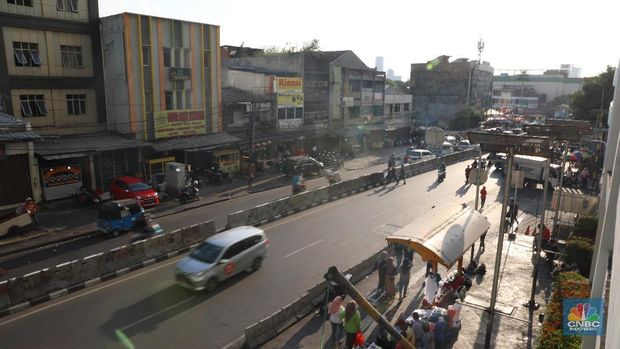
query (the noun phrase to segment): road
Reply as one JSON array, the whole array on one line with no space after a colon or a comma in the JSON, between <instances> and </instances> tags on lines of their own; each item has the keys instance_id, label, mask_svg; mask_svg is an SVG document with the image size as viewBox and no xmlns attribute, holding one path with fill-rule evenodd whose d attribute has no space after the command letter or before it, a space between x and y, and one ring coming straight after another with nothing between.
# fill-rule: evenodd
<instances>
[{"instance_id":1,"label":"road","mask_svg":"<svg viewBox=\"0 0 620 349\"><path fill-rule=\"evenodd\" d=\"M403 185L378 188L320 206L269 224L264 227L271 241L271 253L260 270L254 273L242 275L223 283L218 291L212 294L190 292L175 285L173 281L174 265L180 257L160 263L4 318L0 319L0 335L3 340L3 348L48 348L121 347L115 331L120 330L138 348L168 348L181 346L185 348L218 348L241 335L245 327L265 317L299 297L304 292L322 280L322 276L329 266L335 265L342 269L349 267L385 246L385 236L392 230L428 213L435 207L447 202L472 202L475 196L475 187L463 187L463 172L465 163L448 166L448 178L441 184L436 183L436 172L431 172L412 177ZM191 224L202 219L197 211L188 211L179 218ZM495 198L498 188L488 183L489 199ZM415 264L416 270L423 267L418 258ZM21 333L34 333L27 336L15 335Z\"/></svg>"},{"instance_id":2,"label":"road","mask_svg":"<svg viewBox=\"0 0 620 349\"><path fill-rule=\"evenodd\" d=\"M0 280L5 280L12 277L19 276L54 265L81 258L127 244L130 238L130 234L115 238L102 234L96 234L91 236L80 238L73 241L57 245L49 246L6 256L0 257L0 267L5 273L0 276ZM251 194L211 205L196 208L180 213L164 216L155 220L168 232L182 227L209 220L215 220L217 230L225 227L227 220L227 214L252 207L290 195L290 186L285 186ZM386 166L382 164L366 168L342 172L343 179L351 179L371 172L384 170ZM323 176L306 181L308 189L316 188L327 184L327 180Z\"/></svg>"}]
</instances>

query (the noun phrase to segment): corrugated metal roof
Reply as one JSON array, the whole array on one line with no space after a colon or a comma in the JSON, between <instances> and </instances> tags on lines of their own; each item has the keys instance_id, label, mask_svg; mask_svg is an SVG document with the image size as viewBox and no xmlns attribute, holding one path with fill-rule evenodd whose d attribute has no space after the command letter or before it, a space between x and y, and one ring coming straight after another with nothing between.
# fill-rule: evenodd
<instances>
[{"instance_id":1,"label":"corrugated metal roof","mask_svg":"<svg viewBox=\"0 0 620 349\"><path fill-rule=\"evenodd\" d=\"M252 103L259 102L268 102L272 100L268 97L263 95L250 93L250 92L238 88L232 87L222 87L222 102L225 104L229 103L244 102L248 102Z\"/></svg>"},{"instance_id":2,"label":"corrugated metal roof","mask_svg":"<svg viewBox=\"0 0 620 349\"><path fill-rule=\"evenodd\" d=\"M263 74L270 75L274 75L286 77L293 77L297 76L297 73L289 71L279 70L262 67L252 66L229 66L228 69L231 70L245 71L250 72Z\"/></svg>"},{"instance_id":3,"label":"corrugated metal roof","mask_svg":"<svg viewBox=\"0 0 620 349\"><path fill-rule=\"evenodd\" d=\"M40 137L36 132L32 131L26 130L26 124L22 120L18 119L11 115L1 112L0 113L0 142L8 142L29 141L34 140L40 138Z\"/></svg>"},{"instance_id":4,"label":"corrugated metal roof","mask_svg":"<svg viewBox=\"0 0 620 349\"><path fill-rule=\"evenodd\" d=\"M194 136L170 139L158 142L152 143L153 150L160 152L162 151L179 150L204 150L213 149L219 146L236 144L242 140L225 132L220 133L198 136Z\"/></svg>"},{"instance_id":5,"label":"corrugated metal roof","mask_svg":"<svg viewBox=\"0 0 620 349\"><path fill-rule=\"evenodd\" d=\"M118 136L106 134L93 134L91 135L69 136L63 136L53 139L47 138L43 141L39 142L35 142L35 153L42 156L77 153L90 153L114 150L138 148L142 147L149 146L149 143L133 139L129 139Z\"/></svg>"}]
</instances>

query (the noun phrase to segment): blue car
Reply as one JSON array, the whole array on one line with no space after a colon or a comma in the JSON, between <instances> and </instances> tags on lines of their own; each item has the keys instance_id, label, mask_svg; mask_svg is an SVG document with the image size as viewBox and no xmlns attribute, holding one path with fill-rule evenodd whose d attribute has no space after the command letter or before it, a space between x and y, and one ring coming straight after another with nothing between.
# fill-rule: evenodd
<instances>
[{"instance_id":1,"label":"blue car","mask_svg":"<svg viewBox=\"0 0 620 349\"><path fill-rule=\"evenodd\" d=\"M97 230L116 237L121 233L133 230L137 222L145 220L144 210L135 199L127 199L123 200L109 201L102 204L99 209L99 214L97 224Z\"/></svg>"}]
</instances>

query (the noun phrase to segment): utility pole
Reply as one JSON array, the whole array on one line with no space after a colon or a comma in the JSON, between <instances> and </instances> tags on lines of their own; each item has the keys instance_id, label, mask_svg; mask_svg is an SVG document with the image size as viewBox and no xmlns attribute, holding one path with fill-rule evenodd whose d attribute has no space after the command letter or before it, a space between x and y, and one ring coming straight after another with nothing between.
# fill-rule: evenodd
<instances>
[{"instance_id":1,"label":"utility pole","mask_svg":"<svg viewBox=\"0 0 620 349\"><path fill-rule=\"evenodd\" d=\"M498 245L496 255L490 304L489 309L487 309L488 315L488 320L485 339L485 349L490 349L495 311L495 307L498 290L499 274L501 266L501 259L503 252L503 241L506 228L506 214L510 190L511 177L513 160L513 149L511 146L508 151L506 160L507 172L505 178L503 203L502 205L500 226L498 240Z\"/></svg>"},{"instance_id":2,"label":"utility pole","mask_svg":"<svg viewBox=\"0 0 620 349\"><path fill-rule=\"evenodd\" d=\"M546 204L549 181L548 181L550 169L550 161L548 158L545 164L546 175L545 173L545 180L543 188L544 192L543 193L542 209L540 217L539 226L538 236L534 235L537 240L537 251L535 256L532 287L531 290L531 295L530 300L523 305L529 308L531 312L539 308L539 304L535 302L535 297L538 274L539 264L543 233L546 209Z\"/></svg>"},{"instance_id":3,"label":"utility pole","mask_svg":"<svg viewBox=\"0 0 620 349\"><path fill-rule=\"evenodd\" d=\"M563 190L563 182L565 163L568 149L568 145L563 142L561 143L564 148L562 155L558 191L556 197L556 208L554 213L553 224L553 235L556 241L558 240L559 236L559 228L557 223L558 219L561 201Z\"/></svg>"}]
</instances>

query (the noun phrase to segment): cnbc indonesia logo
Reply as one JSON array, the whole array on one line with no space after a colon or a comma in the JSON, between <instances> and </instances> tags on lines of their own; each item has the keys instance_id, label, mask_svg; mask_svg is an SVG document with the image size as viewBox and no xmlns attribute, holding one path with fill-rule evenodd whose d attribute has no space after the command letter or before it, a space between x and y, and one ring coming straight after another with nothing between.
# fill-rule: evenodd
<instances>
[{"instance_id":1,"label":"cnbc indonesia logo","mask_svg":"<svg viewBox=\"0 0 620 349\"><path fill-rule=\"evenodd\" d=\"M596 309L601 309L602 302L600 300L580 299L565 299L564 306L564 335L598 335L602 334L602 314Z\"/></svg>"}]
</instances>

